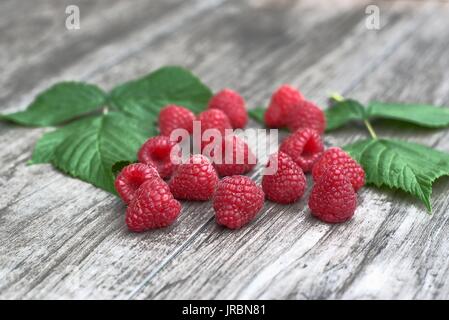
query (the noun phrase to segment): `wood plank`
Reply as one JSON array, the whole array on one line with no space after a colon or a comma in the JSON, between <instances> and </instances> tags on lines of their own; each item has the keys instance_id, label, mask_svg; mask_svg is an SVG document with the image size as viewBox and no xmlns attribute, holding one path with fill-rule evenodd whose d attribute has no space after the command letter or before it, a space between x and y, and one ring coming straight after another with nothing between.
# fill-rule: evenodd
<instances>
[{"instance_id":1,"label":"wood plank","mask_svg":"<svg viewBox=\"0 0 449 320\"><path fill-rule=\"evenodd\" d=\"M117 225L110 224L111 217L120 217L123 207L119 205L117 200L110 198L103 200L104 194L95 192L94 188L75 180L63 178L49 181L42 191L36 191L37 181L29 190L34 190L17 201L9 204L1 213L4 223L0 225L6 231L12 230L30 235L42 241L26 239L18 243L13 241L9 252L16 252L22 247L21 254L7 257L12 259L3 274L13 274L2 290L4 297L19 297L28 292L30 297L49 296L60 296L61 291L65 297L122 297L128 295L135 285L140 283L179 251L186 246L212 216L209 204L197 205L192 204L185 209L183 215L187 220L182 219L173 227L173 231L166 230L154 233L148 233L134 243L127 240L131 237L124 229L123 222L118 218ZM240 27L236 24L231 30L234 34L222 35L222 47L217 46L217 37L213 34L206 35L198 31L207 29L215 25L221 26L230 22L246 23L245 15L241 16L234 9L239 5L234 4L227 7L228 13L221 19L212 16L156 44L159 49L152 47L122 65L121 69L123 73L117 74L117 70L111 69L111 74L122 79L127 77L124 71L129 70L132 75L140 74L132 69L138 64L141 72L148 67L148 53L152 53L157 63L164 64L174 59L166 56L164 52L181 52L178 61L184 61L187 50L177 50L180 46L186 49L201 39L203 48L214 47L220 52L228 54L227 50L234 52L233 61L238 61L242 52L238 52L238 44L228 44ZM319 21L318 28L327 32L326 38L333 39L345 36L337 31L329 32L331 23L340 18L350 24L357 24L360 19L357 12L347 12L341 8L330 21ZM60 207L68 200L91 192L92 198L73 202L73 206L79 206L75 213L80 217L74 221L73 216L62 216ZM199 64L200 58L194 58L191 62L204 72L227 55L223 54ZM60 224L64 225L64 233L52 229L47 236L43 228L51 223L54 219L58 219ZM86 226L80 225L89 214L97 216L100 222L96 222L90 231ZM25 208L37 202L43 210L48 206L53 205L45 214L36 216L36 207L23 213ZM266 51L278 41L276 35L268 34ZM102 241L102 235L96 235L96 226L108 231L107 239ZM71 279L81 277L80 283L84 290L76 290ZM16 173L12 179L23 179L29 175L24 167L17 168L23 172L23 177ZM313 44L306 36L301 34L297 36L302 43ZM122 263L111 252L112 248L115 252L123 252ZM104 207L89 209L99 201L104 201ZM92 241L99 241L98 246L90 253ZM117 272L127 275L125 279L116 279ZM117 266L110 269L95 268L100 265ZM49 253L41 252L35 248L49 248ZM326 54L331 48L322 47L321 54ZM80 272L72 272L72 266L80 267ZM226 65L221 65L220 71L223 75L226 70ZM42 270L33 269L38 260ZM38 179L47 179L48 173L44 173ZM22 225L28 225L27 230L19 231ZM252 9L243 5L243 9L250 13ZM49 246L49 239L53 239L55 246ZM19 144L31 145L26 141L18 141ZM87 233L88 241L79 235ZM98 81L94 78L95 82L106 83L106 79ZM150 247L151 251L146 254L144 249ZM209 71L209 79L216 74ZM261 12L268 16L269 9ZM335 42L330 42L331 47L339 44ZM322 14L318 11L313 11L315 15ZM196 57L196 52L191 52L192 57ZM254 52L257 59L260 53ZM70 193L63 190L75 190ZM71 209L70 205L63 212ZM122 250L115 250L120 245Z\"/></svg>"},{"instance_id":2,"label":"wood plank","mask_svg":"<svg viewBox=\"0 0 449 320\"><path fill-rule=\"evenodd\" d=\"M42 46L50 48L48 52L40 57L38 61L31 62L34 51L21 51L15 54L20 62L27 61L27 65L18 67L8 63L4 83L0 83L4 90L0 91L0 109L4 108L1 112L17 111L32 101L35 95L57 81L66 80L88 80L92 78L88 74L100 73L109 70L110 65L116 63L144 47L173 30L182 27L182 23L190 21L196 15L200 15L220 4L220 0L209 2L195 1L189 4L184 2L180 7L178 0L164 2L160 4L154 3L148 7L148 1L134 2L127 7L119 6L109 12L106 7L106 3L102 2L106 8L95 10L102 13L105 20L112 19L110 23L102 23L98 16L83 18L83 25L89 30L99 30L88 34L75 35L73 39L64 38L64 32L58 36L41 38L38 42L43 42ZM0 169L0 174L11 176L11 172L19 165L22 167L30 157L32 148L45 129L31 130L0 122L1 147L4 152L0 152L0 158L6 165ZM54 55L59 55L58 50L71 53L71 48L84 42L95 43L95 37L103 39L109 39L110 43L103 41L101 45L93 47L89 44L86 52L93 51L69 65L62 65L54 60ZM0 203L0 208L6 206L10 199L20 198L34 192L34 186L29 185L27 179L11 181L17 188L6 196L7 200L4 204ZM144 13L152 9L151 14L135 19L142 23L146 21L147 25L141 28L135 25L136 31L131 28L126 29L132 36L118 32L126 23L126 19L113 20L121 16L135 16L136 12L130 11L131 9ZM53 180L55 176L50 169L42 172L46 178ZM30 73L38 76L40 80L30 83L31 89L26 84L31 77ZM20 88L8 90L8 83L16 83ZM17 161L10 161L17 156L12 152L14 148L21 156ZM121 77L117 74L113 77L115 83L119 82ZM46 68L50 65L56 64L56 68ZM18 38L25 35L17 32ZM57 32L52 28L48 33ZM4 178L0 182L7 183ZM114 38L119 33L121 37ZM16 52L14 46L11 51ZM57 11L61 8L56 5ZM23 140L17 139L19 135ZM2 99L1 93L5 94Z\"/></svg>"},{"instance_id":3,"label":"wood plank","mask_svg":"<svg viewBox=\"0 0 449 320\"><path fill-rule=\"evenodd\" d=\"M347 224L333 226L325 225L310 217L303 200L291 206L284 206L268 204L259 219L249 227L237 232L225 230L211 223L189 247L164 267L154 278L150 279L137 298L155 299L180 298L272 299L293 298L308 299L341 298L360 299L449 298L448 270L447 266L449 247L446 236L449 226L447 211L448 207L447 178L436 184L434 196L434 215L426 215L422 205L399 192L389 192L366 188L359 195L360 204L355 218ZM448 44L448 22L445 17L449 11L449 6L441 6L439 10L440 14L434 15L395 50L376 67L344 91L348 95L368 100L374 97L383 100L420 101L430 103L449 103L446 90L449 79L445 71L448 67L445 50ZM399 133L397 128L389 129L385 126L379 126L378 131L381 135L405 138L435 146L443 150L448 150L447 131L432 131L420 136L413 127ZM331 135L333 143L338 145L359 139L360 135L355 129L347 129ZM343 65L348 73L356 72L357 67L340 60L333 65ZM323 87L328 88L328 79L319 78Z\"/></svg>"},{"instance_id":4,"label":"wood plank","mask_svg":"<svg viewBox=\"0 0 449 320\"><path fill-rule=\"evenodd\" d=\"M209 232L215 226L211 219L212 213L208 204L190 206L183 213L183 218L170 230L146 234L139 238L126 232L121 217L122 206L115 200L78 181L55 175L57 180L45 181L49 184L41 191L36 189L37 183L28 190L34 190L0 212L0 229L16 236L9 236L3 241L20 242L10 248L8 255L8 268L1 270L0 275L7 277L6 286L0 288L0 297L23 297L30 288L27 297L125 297L133 294L135 290L149 283L152 289L162 292L156 296L165 296L168 287L164 285L152 286L161 269L164 275L171 259L185 250L192 251L191 242L196 249L198 241L204 240L204 233L212 248L214 237L221 238L224 233L228 240L224 248L227 254L231 251L244 252L233 239L242 233L231 233L221 230ZM213 17L191 25L178 33L159 39L145 50L111 69L94 75L91 79L108 86L123 78L130 78L151 68L173 61L190 66L216 88L222 87L224 81L248 95L253 105L265 101L269 86L274 88L273 79L266 74L274 73L274 78L299 84L308 79L305 90L311 96L323 95L322 81L334 89L343 90L347 84L360 80L360 76L385 57L386 51L410 35L410 31L425 19L426 13L418 13L401 8L388 11L386 19L392 24L379 33L381 42L373 43L363 29L363 17L361 9L353 12L346 8L326 13L332 20L320 22L321 12L311 10L310 20L317 19L311 26L306 21L296 30L287 30L291 44L280 48L276 33L264 32L265 39L247 43L233 42L247 15L255 11L263 17L271 17L271 10L245 7L242 15L238 14L239 5L234 4L225 7L230 11L221 20ZM345 57L343 64L330 70L343 72L352 60L357 61L354 72L343 76L338 72L327 81L327 67L339 55ZM313 26L326 35L322 43L312 43L318 34L306 35L300 34L300 29ZM22 173L14 172L10 178L30 182L30 171L19 163L17 167ZM277 209L270 208L258 223L264 219L275 227L283 222L273 218ZM346 43L341 41L344 34L330 27L340 20L350 34ZM269 234L260 234L252 242L259 240L258 246L265 246ZM45 179L52 170L48 168L48 172L33 171L36 179ZM286 16L292 19L304 8L299 6ZM317 234L327 232L327 226L316 223ZM19 147L28 150L32 144L28 141L18 141ZM295 70L287 71L291 64L304 71L300 78ZM216 22L218 34L211 35L208 28ZM218 270L229 279L232 268ZM218 53L214 56L204 55L204 50L213 49ZM271 55L282 61L281 65L274 66ZM164 52L180 52L174 57L165 57ZM38 215L33 207L37 202L43 212ZM353 53L354 49L364 44L365 48ZM147 62L149 53L154 54L152 62ZM294 210L299 211L303 204L297 203ZM27 225L27 230L21 232L20 225ZM374 200L366 200L377 203L377 194L373 193ZM312 232L310 243L318 236ZM66 208L57 208L69 200ZM171 285L177 280L165 278ZM40 264L42 271L35 268L42 261L48 261ZM54 227L49 231L43 228L50 225ZM224 249L217 246L212 253ZM320 84L319 88L313 89L312 84ZM28 237L22 243L20 235ZM258 29L247 32L259 34ZM209 270L203 271L202 275L209 275ZM190 283L182 277L179 282ZM74 200L70 202L69 189ZM314 70L320 74L313 78ZM279 13L278 19L287 13ZM159 254L157 259L149 255ZM251 227L243 233L252 232ZM59 231L64 226L64 235ZM311 53L317 55L310 59ZM22 135L26 131L19 129Z\"/></svg>"},{"instance_id":5,"label":"wood plank","mask_svg":"<svg viewBox=\"0 0 449 320\"><path fill-rule=\"evenodd\" d=\"M70 79L79 80L87 80L91 74L106 69L118 63L123 59L147 46L158 37L171 32L202 12L216 7L223 0L216 0L208 2L198 1L187 3L181 0L159 1L147 1L143 0L129 1L56 1L38 0L36 4L36 10L24 11L25 19L14 19L8 27L2 40L11 49L0 55L0 64L3 68L0 83L2 90L0 94L0 111L5 112L16 111L19 107L28 104L35 95L57 81ZM74 31L65 29L65 9L67 4L77 4L80 8L81 29Z\"/></svg>"},{"instance_id":6,"label":"wood plank","mask_svg":"<svg viewBox=\"0 0 449 320\"><path fill-rule=\"evenodd\" d=\"M63 262L68 253L76 250L78 259L82 260L91 252L92 248L108 235L107 232L118 227L124 228L123 217L124 208L116 198L77 180L68 178L56 172L49 166L26 167L25 162L29 158L34 143L43 130L32 130L2 123L0 129L2 150L0 159L5 165L1 170L0 188L4 191L0 199L0 228L4 237L14 241L12 248L1 248L0 287L0 295L5 297L3 289L10 288L8 298L14 298L24 294L49 274L58 273L58 265ZM203 14L220 4L220 0L205 3L198 1L184 4L176 10L169 10L170 14L164 16L162 10L151 12L156 17L124 39L111 39L111 44L98 49L91 54L79 60L60 74L41 65L50 63L53 55L48 55L36 64L40 75L48 77L48 82L53 82L61 78L89 78L85 73L107 70L109 64L125 58L140 48L182 26L195 16ZM12 106L20 100L30 101L35 91L48 84L44 80L31 91L7 102ZM185 230L187 238L196 231L187 227L201 225L200 223L186 223L187 228L178 229L178 234ZM67 272L71 272L73 265L65 265L60 273L65 277ZM14 72L16 79L26 77L26 73ZM185 215L192 220L205 218L198 215L193 216ZM170 247L172 241L169 239L164 242ZM103 221L101 226L96 221L99 217ZM116 82L120 81L120 75L115 75ZM164 251L164 246L160 246L160 254ZM123 230L124 237L131 236ZM125 12L119 10L116 14L120 15ZM93 223L98 229L88 226ZM162 236L169 230L163 230ZM144 36L144 41L137 41ZM74 44L61 45L69 47ZM139 243L137 235L134 239ZM80 246L80 242L88 246ZM105 36L98 33L98 37ZM131 45L134 40L137 44ZM104 58L105 53L108 59Z\"/></svg>"},{"instance_id":7,"label":"wood plank","mask_svg":"<svg viewBox=\"0 0 449 320\"><path fill-rule=\"evenodd\" d=\"M378 237L382 250L375 252L373 248L368 256L370 262L361 265L357 275L348 281L345 290L340 293L343 298L380 296L388 298L445 299L449 298L448 263L449 259L447 238L448 222L448 195L446 191L449 179L444 177L436 183L433 194L434 212L432 216L423 216L422 206L399 192L390 193L386 201L394 203L387 221L388 226L378 232ZM449 63L444 53L448 45L448 20L441 18L449 13L449 7L445 5L440 19L435 19L419 29L419 38L405 46L401 46L395 55L354 89L354 96L365 101L383 99L386 92L390 99L406 102L418 102L449 106L449 97L448 92L449 76L446 71ZM448 130L428 130L391 122L384 124L374 121L375 129L383 136L398 138L421 143L449 153ZM371 284L370 291L363 288Z\"/></svg>"}]
</instances>

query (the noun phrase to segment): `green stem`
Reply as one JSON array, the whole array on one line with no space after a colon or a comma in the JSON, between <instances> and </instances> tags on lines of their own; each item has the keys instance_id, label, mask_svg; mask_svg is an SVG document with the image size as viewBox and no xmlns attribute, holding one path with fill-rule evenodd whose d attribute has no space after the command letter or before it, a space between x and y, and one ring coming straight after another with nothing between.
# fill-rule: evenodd
<instances>
[{"instance_id":1,"label":"green stem","mask_svg":"<svg viewBox=\"0 0 449 320\"><path fill-rule=\"evenodd\" d=\"M378 138L371 124L368 120L364 120L364 123L370 134L373 139L378 139Z\"/></svg>"},{"instance_id":2,"label":"green stem","mask_svg":"<svg viewBox=\"0 0 449 320\"><path fill-rule=\"evenodd\" d=\"M371 124L368 120L364 120L364 123L370 134L373 140L374 139L378 139L377 135L374 129ZM331 99L337 102L341 102L345 100L345 99L342 95L337 92L335 92L330 95L330 97Z\"/></svg>"},{"instance_id":3,"label":"green stem","mask_svg":"<svg viewBox=\"0 0 449 320\"><path fill-rule=\"evenodd\" d=\"M337 92L335 92L330 95L331 99L332 99L338 102L341 102L345 100L343 96Z\"/></svg>"}]
</instances>

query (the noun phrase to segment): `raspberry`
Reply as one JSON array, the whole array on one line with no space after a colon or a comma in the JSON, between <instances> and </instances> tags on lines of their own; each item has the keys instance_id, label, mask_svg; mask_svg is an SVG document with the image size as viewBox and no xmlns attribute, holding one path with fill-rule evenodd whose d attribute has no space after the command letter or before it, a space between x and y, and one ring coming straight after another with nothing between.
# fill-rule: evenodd
<instances>
[{"instance_id":1,"label":"raspberry","mask_svg":"<svg viewBox=\"0 0 449 320\"><path fill-rule=\"evenodd\" d=\"M287 120L287 127L293 132L299 129L310 128L316 130L320 134L324 133L326 126L326 121L324 113L320 108L310 101L302 100L298 105L293 108Z\"/></svg>"},{"instance_id":2,"label":"raspberry","mask_svg":"<svg viewBox=\"0 0 449 320\"><path fill-rule=\"evenodd\" d=\"M140 186L145 182L156 177L159 178L159 175L157 171L153 166L145 164L139 163L134 163L136 164L131 164L123 168L115 180L115 187L118 193L121 198L125 203L129 204L133 198L135 193Z\"/></svg>"},{"instance_id":3,"label":"raspberry","mask_svg":"<svg viewBox=\"0 0 449 320\"><path fill-rule=\"evenodd\" d=\"M245 102L243 98L236 92L232 90L228 89L224 89L218 93L209 101L208 108L211 109L218 109L224 112L228 117L233 128L244 128L248 120L248 115L245 106Z\"/></svg>"},{"instance_id":4,"label":"raspberry","mask_svg":"<svg viewBox=\"0 0 449 320\"><path fill-rule=\"evenodd\" d=\"M134 199L131 202L126 211L126 223L130 231L141 232L150 229L165 227L173 223L179 215L181 208L181 204L176 200L173 197L166 182L159 178L155 178L147 181L136 191Z\"/></svg>"},{"instance_id":5,"label":"raspberry","mask_svg":"<svg viewBox=\"0 0 449 320\"><path fill-rule=\"evenodd\" d=\"M284 84L275 91L271 98L269 106L264 116L265 118L265 122L268 127L272 127L277 128L285 126L292 110L304 99L303 95L296 89L290 85Z\"/></svg>"},{"instance_id":6,"label":"raspberry","mask_svg":"<svg viewBox=\"0 0 449 320\"><path fill-rule=\"evenodd\" d=\"M167 105L160 111L159 116L159 124L160 134L166 136L170 136L171 132L176 129L186 129L191 135L193 128L193 122L196 118L193 112L183 107L175 105Z\"/></svg>"},{"instance_id":7,"label":"raspberry","mask_svg":"<svg viewBox=\"0 0 449 320\"><path fill-rule=\"evenodd\" d=\"M217 224L223 225L231 229L238 229L252 220L264 205L264 194L261 188L255 184L256 183L246 176L235 175L237 176L226 177L221 180L218 185L217 190L214 196L213 205L216 215Z\"/></svg>"},{"instance_id":8,"label":"raspberry","mask_svg":"<svg viewBox=\"0 0 449 320\"><path fill-rule=\"evenodd\" d=\"M262 187L265 194L268 199L275 202L284 204L293 203L303 196L306 186L306 178L301 168L286 154L282 152L280 152L270 156L267 166L273 165L273 162L277 162L277 170L275 174L269 175L264 175L262 181Z\"/></svg>"},{"instance_id":9,"label":"raspberry","mask_svg":"<svg viewBox=\"0 0 449 320\"><path fill-rule=\"evenodd\" d=\"M336 146L325 151L321 158L317 161L312 170L312 173L314 181L318 181L320 178L328 168L329 166L334 165L338 166L348 178L352 185L355 191L359 190L365 183L365 173L362 167L344 151Z\"/></svg>"},{"instance_id":10,"label":"raspberry","mask_svg":"<svg viewBox=\"0 0 449 320\"><path fill-rule=\"evenodd\" d=\"M169 183L170 189L176 199L194 200L198 200L202 201L210 199L212 197L219 179L213 166L205 156L197 154L190 157L188 161L179 165L174 175Z\"/></svg>"},{"instance_id":11,"label":"raspberry","mask_svg":"<svg viewBox=\"0 0 449 320\"><path fill-rule=\"evenodd\" d=\"M232 129L231 123L230 123L229 119L224 112L218 109L209 109L199 114L198 119L201 123L201 152L203 148L214 141L214 135L207 137L205 136L205 132L210 129L214 129L218 130L219 134L223 137L225 136L225 129ZM212 134L212 132L208 132L208 134Z\"/></svg>"},{"instance_id":12,"label":"raspberry","mask_svg":"<svg viewBox=\"0 0 449 320\"><path fill-rule=\"evenodd\" d=\"M156 136L149 139L143 144L138 153L138 158L139 162L147 164L152 165L157 169L161 178L166 178L172 175L175 165L172 163L170 154L173 148L180 149L176 142L170 141L170 138L166 136Z\"/></svg>"},{"instance_id":13,"label":"raspberry","mask_svg":"<svg viewBox=\"0 0 449 320\"><path fill-rule=\"evenodd\" d=\"M332 223L338 223L343 222L351 218L355 211L357 203L356 194L349 180L343 171L337 166L330 166L315 184L312 189L308 204L314 216L325 222Z\"/></svg>"},{"instance_id":14,"label":"raspberry","mask_svg":"<svg viewBox=\"0 0 449 320\"><path fill-rule=\"evenodd\" d=\"M223 138L221 148L222 154L220 158L221 163L214 163L214 166L217 172L220 176L241 175L247 173L253 169L256 163L256 157L249 148L247 144L243 140L236 136L230 135ZM211 155L213 156L214 150L212 150Z\"/></svg>"},{"instance_id":15,"label":"raspberry","mask_svg":"<svg viewBox=\"0 0 449 320\"><path fill-rule=\"evenodd\" d=\"M201 133L203 134L205 130L210 129L217 129L223 136L225 133L225 129L232 129L232 126L228 117L224 112L218 109L209 109L199 114L198 119L201 123Z\"/></svg>"},{"instance_id":16,"label":"raspberry","mask_svg":"<svg viewBox=\"0 0 449 320\"><path fill-rule=\"evenodd\" d=\"M303 170L305 173L311 170L314 164L321 156L323 152L324 148L319 134L315 130L311 129L299 129L286 138L282 143L279 150L285 153L291 157L293 161L297 163Z\"/></svg>"}]
</instances>

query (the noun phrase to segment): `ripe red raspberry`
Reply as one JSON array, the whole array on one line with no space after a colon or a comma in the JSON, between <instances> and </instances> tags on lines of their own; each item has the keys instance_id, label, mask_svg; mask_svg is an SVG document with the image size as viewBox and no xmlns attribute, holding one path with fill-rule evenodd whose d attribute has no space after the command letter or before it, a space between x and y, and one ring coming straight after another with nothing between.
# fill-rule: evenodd
<instances>
[{"instance_id":1,"label":"ripe red raspberry","mask_svg":"<svg viewBox=\"0 0 449 320\"><path fill-rule=\"evenodd\" d=\"M337 166L330 166L315 184L312 189L308 204L314 216L323 221L330 223L338 223L343 222L351 218L355 211L357 203L356 194L349 180L343 171Z\"/></svg>"},{"instance_id":2,"label":"ripe red raspberry","mask_svg":"<svg viewBox=\"0 0 449 320\"><path fill-rule=\"evenodd\" d=\"M192 135L193 122L196 118L193 112L183 107L175 105L167 105L160 111L159 116L159 124L160 134L166 136L170 136L171 132L176 129L183 129L187 130Z\"/></svg>"},{"instance_id":3,"label":"ripe red raspberry","mask_svg":"<svg viewBox=\"0 0 449 320\"><path fill-rule=\"evenodd\" d=\"M224 177L219 183L214 197L213 206L216 213L216 220L218 224L223 225L231 229L238 229L252 220L264 205L264 194L261 188L253 181L249 177L237 175L236 176Z\"/></svg>"},{"instance_id":4,"label":"ripe red raspberry","mask_svg":"<svg viewBox=\"0 0 449 320\"><path fill-rule=\"evenodd\" d=\"M166 182L159 178L155 178L144 182L136 192L134 198L131 202L126 211L126 223L130 231L141 232L150 229L165 227L173 223L179 215L181 209L181 205L178 201L174 199Z\"/></svg>"},{"instance_id":5,"label":"ripe red raspberry","mask_svg":"<svg viewBox=\"0 0 449 320\"><path fill-rule=\"evenodd\" d=\"M232 129L232 127L229 119L224 112L218 109L209 109L199 114L198 119L201 123L201 139L200 143L201 151L202 153L203 148L214 141L215 136L216 132L205 132L210 129L216 129L223 139L226 133L225 130L228 129ZM206 136L208 134L211 136Z\"/></svg>"},{"instance_id":6,"label":"ripe red raspberry","mask_svg":"<svg viewBox=\"0 0 449 320\"><path fill-rule=\"evenodd\" d=\"M273 162L277 162L277 170L275 174L268 175L264 175L262 181L262 187L265 194L268 199L275 202L285 204L296 202L296 201L303 196L306 186L306 178L301 168L286 154L282 152L280 152L270 156L267 166L273 166Z\"/></svg>"},{"instance_id":7,"label":"ripe red raspberry","mask_svg":"<svg viewBox=\"0 0 449 320\"><path fill-rule=\"evenodd\" d=\"M175 167L174 163L172 163L170 154L173 148L180 149L176 142L170 141L169 137L165 136L156 136L149 139L143 144L138 153L138 158L139 162L147 164L152 165L157 169L161 178L165 178L170 177Z\"/></svg>"},{"instance_id":8,"label":"ripe red raspberry","mask_svg":"<svg viewBox=\"0 0 449 320\"><path fill-rule=\"evenodd\" d=\"M146 181L155 178L159 178L159 175L156 169L151 165L144 164L140 163L134 163L136 164L131 164L123 168L115 180L115 186L116 190L123 201L128 204L130 203L134 196L134 194L141 185Z\"/></svg>"},{"instance_id":9,"label":"ripe red raspberry","mask_svg":"<svg viewBox=\"0 0 449 320\"><path fill-rule=\"evenodd\" d=\"M214 162L214 166L217 172L220 176L239 175L247 173L253 169L256 163L256 157L249 148L245 141L234 135L228 135L222 139L221 152L218 159L215 155L213 150L210 154L214 160L219 160ZM211 147L213 148L213 142ZM204 150L205 153L207 150Z\"/></svg>"},{"instance_id":10,"label":"ripe red raspberry","mask_svg":"<svg viewBox=\"0 0 449 320\"><path fill-rule=\"evenodd\" d=\"M311 129L299 129L286 138L282 143L279 150L285 153L291 157L293 161L297 163L303 170L305 173L311 170L314 164L321 156L324 150L324 147L319 134L315 130Z\"/></svg>"},{"instance_id":11,"label":"ripe red raspberry","mask_svg":"<svg viewBox=\"0 0 449 320\"><path fill-rule=\"evenodd\" d=\"M275 91L271 98L269 106L264 116L265 118L265 122L268 127L278 128L287 125L287 121L290 116L291 112L304 98L302 94L296 89L290 85L284 84Z\"/></svg>"},{"instance_id":12,"label":"ripe red raspberry","mask_svg":"<svg viewBox=\"0 0 449 320\"><path fill-rule=\"evenodd\" d=\"M241 96L236 92L232 90L228 89L224 89L218 93L209 101L208 108L211 109L218 109L224 112L228 117L233 128L244 128L248 120L248 116L245 105L245 102L242 96Z\"/></svg>"},{"instance_id":13,"label":"ripe red raspberry","mask_svg":"<svg viewBox=\"0 0 449 320\"><path fill-rule=\"evenodd\" d=\"M218 109L209 109L199 114L198 119L201 123L201 133L203 134L205 130L210 129L217 129L223 136L225 133L225 129L232 129L232 126L228 117L224 112Z\"/></svg>"},{"instance_id":14,"label":"ripe red raspberry","mask_svg":"<svg viewBox=\"0 0 449 320\"><path fill-rule=\"evenodd\" d=\"M176 199L195 200L203 201L211 198L216 188L219 179L213 166L205 156L197 154L190 157L188 161L179 165L174 175L169 183L170 189Z\"/></svg>"},{"instance_id":15,"label":"ripe red raspberry","mask_svg":"<svg viewBox=\"0 0 449 320\"><path fill-rule=\"evenodd\" d=\"M334 165L338 166L349 179L355 191L359 190L365 183L365 173L362 167L344 151L337 147L332 147L324 152L322 156L316 163L313 167L312 172L313 177L314 181L318 181L324 173L330 166Z\"/></svg>"},{"instance_id":16,"label":"ripe red raspberry","mask_svg":"<svg viewBox=\"0 0 449 320\"><path fill-rule=\"evenodd\" d=\"M324 113L320 108L310 101L302 100L299 104L294 107L291 112L289 117L287 119L287 127L293 132L299 129L310 128L316 130L320 134L324 133L326 126L326 119Z\"/></svg>"}]
</instances>

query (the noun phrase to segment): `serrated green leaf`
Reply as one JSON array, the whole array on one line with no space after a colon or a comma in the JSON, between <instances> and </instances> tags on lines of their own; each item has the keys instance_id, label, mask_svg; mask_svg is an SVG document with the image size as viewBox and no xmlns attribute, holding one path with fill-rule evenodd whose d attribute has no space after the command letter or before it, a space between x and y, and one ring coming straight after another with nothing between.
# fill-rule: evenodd
<instances>
[{"instance_id":1,"label":"serrated green leaf","mask_svg":"<svg viewBox=\"0 0 449 320\"><path fill-rule=\"evenodd\" d=\"M105 190L115 194L114 182L113 165L120 161L125 161L134 162L136 159L136 154L139 148L145 141L149 137L155 134L154 128L145 121L141 121L118 112L110 112L110 113L100 116L94 118L89 126L80 131L78 130L64 139L56 148L52 161L53 165L64 172L72 176L79 178Z\"/></svg>"},{"instance_id":2,"label":"serrated green leaf","mask_svg":"<svg viewBox=\"0 0 449 320\"><path fill-rule=\"evenodd\" d=\"M248 110L248 115L253 119L259 123L261 124L265 124L264 117L264 113L265 115L266 108L262 107L258 107Z\"/></svg>"},{"instance_id":3,"label":"serrated green leaf","mask_svg":"<svg viewBox=\"0 0 449 320\"><path fill-rule=\"evenodd\" d=\"M22 125L35 126L50 126L59 124L80 116L93 111L99 108L105 103L106 95L101 89L94 85L78 82L62 82L54 85L37 96L34 101L30 104L26 110L6 115L0 115L0 119L14 122Z\"/></svg>"},{"instance_id":4,"label":"serrated green leaf","mask_svg":"<svg viewBox=\"0 0 449 320\"><path fill-rule=\"evenodd\" d=\"M430 105L414 104L385 103L379 102L371 102L368 109L369 117L372 118L383 118L397 120L415 124L421 126L432 128L444 127L449 126L449 109L444 107L438 107Z\"/></svg>"},{"instance_id":5,"label":"serrated green leaf","mask_svg":"<svg viewBox=\"0 0 449 320\"><path fill-rule=\"evenodd\" d=\"M436 128L449 126L449 109L444 107L438 107L430 105L372 102L366 108L360 103L354 100L348 99L340 101L333 100L332 106L325 111L327 122L327 131L333 130L345 125L351 121L357 120L388 119L396 120L421 126L431 128Z\"/></svg>"},{"instance_id":6,"label":"serrated green leaf","mask_svg":"<svg viewBox=\"0 0 449 320\"><path fill-rule=\"evenodd\" d=\"M31 159L28 164L50 163L53 158L54 152L58 145L68 137L74 133L81 132L88 128L97 117L88 117L71 123L63 127L57 129L53 131L45 133L38 141L35 146Z\"/></svg>"},{"instance_id":7,"label":"serrated green leaf","mask_svg":"<svg viewBox=\"0 0 449 320\"><path fill-rule=\"evenodd\" d=\"M327 124L326 129L328 131L336 129L343 126L348 123L355 120L362 120L366 119L367 115L366 110L363 105L356 101L351 99L340 101L335 101L332 106L325 111L326 120Z\"/></svg>"},{"instance_id":8,"label":"serrated green leaf","mask_svg":"<svg viewBox=\"0 0 449 320\"><path fill-rule=\"evenodd\" d=\"M344 147L347 152L362 165L366 173L366 182L378 186L386 186L390 188L399 189L418 197L423 202L427 209L431 212L431 205L430 201L432 190L432 185L435 180L442 176L449 175L449 154L442 152L433 149L419 144L402 141L379 139L371 139L360 141Z\"/></svg>"},{"instance_id":9,"label":"serrated green leaf","mask_svg":"<svg viewBox=\"0 0 449 320\"><path fill-rule=\"evenodd\" d=\"M164 67L140 79L128 82L117 87L111 91L109 100L114 106L120 110L143 119L150 121L157 118L160 109L167 104L175 104L186 107L194 112L199 112L205 109L209 100L212 96L211 90L189 71L183 68L171 66L172 67Z\"/></svg>"}]
</instances>

